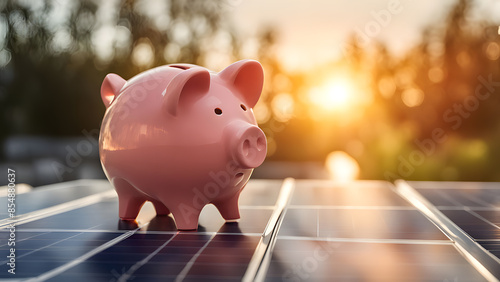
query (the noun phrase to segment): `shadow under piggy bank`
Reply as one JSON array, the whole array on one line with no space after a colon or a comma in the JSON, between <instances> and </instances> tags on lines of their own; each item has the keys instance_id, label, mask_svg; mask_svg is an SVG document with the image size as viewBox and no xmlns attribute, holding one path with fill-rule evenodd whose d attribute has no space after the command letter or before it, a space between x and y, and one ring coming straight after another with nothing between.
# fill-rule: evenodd
<instances>
[{"instance_id":1,"label":"shadow under piggy bank","mask_svg":"<svg viewBox=\"0 0 500 282\"><path fill-rule=\"evenodd\" d=\"M148 225L143 228L143 230L150 231L178 231L175 222L173 218L167 215L157 215L150 221ZM140 226L136 220L130 221L132 220L124 220L118 219L118 230L133 230L138 228ZM198 229L191 231L185 231L188 232L204 232L207 230L202 225L198 225Z\"/></svg>"},{"instance_id":2,"label":"shadow under piggy bank","mask_svg":"<svg viewBox=\"0 0 500 282\"><path fill-rule=\"evenodd\" d=\"M238 234L242 234L242 232L239 226L239 223L237 222L227 222L221 226L221 228L216 232L219 233L229 233Z\"/></svg>"},{"instance_id":3,"label":"shadow under piggy bank","mask_svg":"<svg viewBox=\"0 0 500 282\"><path fill-rule=\"evenodd\" d=\"M178 231L174 220L171 216L165 215L156 215L150 222L146 227L147 232L148 231ZM198 225L198 229L197 230L189 231L182 231L185 232L202 232L206 231L204 227L200 225Z\"/></svg>"},{"instance_id":4,"label":"shadow under piggy bank","mask_svg":"<svg viewBox=\"0 0 500 282\"><path fill-rule=\"evenodd\" d=\"M150 221L148 225L144 227L144 230L151 231L178 231L174 220L172 217L163 215L157 215ZM240 228L238 222L225 222L219 229L216 233L224 233L243 234ZM118 230L133 230L139 228L139 223L135 220L124 220L118 219ZM198 225L198 229L191 231L181 231L184 232L207 232L206 228L202 225Z\"/></svg>"},{"instance_id":5,"label":"shadow under piggy bank","mask_svg":"<svg viewBox=\"0 0 500 282\"><path fill-rule=\"evenodd\" d=\"M123 220L119 219L118 222L118 230L133 230L138 228L138 222L135 220Z\"/></svg>"}]
</instances>

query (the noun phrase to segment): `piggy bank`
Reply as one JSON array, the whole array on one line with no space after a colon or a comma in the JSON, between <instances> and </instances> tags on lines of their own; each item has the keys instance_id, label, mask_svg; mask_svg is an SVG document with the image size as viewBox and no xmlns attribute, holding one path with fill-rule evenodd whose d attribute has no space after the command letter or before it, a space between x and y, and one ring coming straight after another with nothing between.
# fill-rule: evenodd
<instances>
[{"instance_id":1,"label":"piggy bank","mask_svg":"<svg viewBox=\"0 0 500 282\"><path fill-rule=\"evenodd\" d=\"M267 142L263 131L258 127L252 110L260 96L263 84L263 69L258 61L244 60L232 64L217 74L199 66L187 64L175 64L158 67L144 72L127 81L115 74L107 74L101 87L101 97L106 107L100 133L99 144L100 158L105 174L116 190L119 202L119 217L123 220L135 220L143 204L147 201L153 202L157 215L172 214L179 230L197 230L199 215L204 206L210 203L216 207L224 219L229 221L239 219L238 199L254 168L260 165L265 159Z\"/></svg>"}]
</instances>

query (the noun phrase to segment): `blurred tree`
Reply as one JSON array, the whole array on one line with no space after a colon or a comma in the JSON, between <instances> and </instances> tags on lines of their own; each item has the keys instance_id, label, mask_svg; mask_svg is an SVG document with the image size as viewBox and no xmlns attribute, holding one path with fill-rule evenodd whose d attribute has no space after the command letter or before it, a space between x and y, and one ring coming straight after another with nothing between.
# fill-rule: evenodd
<instances>
[{"instance_id":1,"label":"blurred tree","mask_svg":"<svg viewBox=\"0 0 500 282\"><path fill-rule=\"evenodd\" d=\"M382 178L383 171L396 171L401 163L400 157L408 160L410 153L423 150L417 144L419 140L433 140L433 132L437 129L443 129L448 140L445 144L438 144L431 154L425 154L424 163L413 164L415 171L408 177L414 179L471 180L500 180L496 170L500 163L500 156L495 148L499 137L500 120L497 113L500 106L500 90L498 86L500 79L499 59L500 53L500 38L497 33L498 23L487 22L480 18L475 18L470 14L474 7L474 2L470 0L458 0L442 22L433 23L423 31L422 41L400 59L392 58L384 52L376 52L374 56L384 58L374 65L372 70L373 92L384 102L373 104L373 108L381 108L390 113L385 121L395 130L404 134L394 143L403 144L389 160L383 162L376 173L372 170L361 170L370 173L369 177ZM372 148L363 159L387 160L387 152L383 153ZM387 79L395 82L394 95L385 95L380 87L385 84ZM481 94L489 95L486 99L478 98L478 88ZM372 121L382 119L374 115L366 119ZM487 80L494 82L487 87L484 85ZM391 66L385 62L396 62ZM364 50L367 55L369 50Z\"/></svg>"},{"instance_id":2,"label":"blurred tree","mask_svg":"<svg viewBox=\"0 0 500 282\"><path fill-rule=\"evenodd\" d=\"M355 36L351 36L345 45L343 57L337 61L327 62L303 73L288 73L274 58L272 37L264 34L259 40L261 44L260 57L266 66L267 104L272 106L272 99L280 92L277 81L273 77L287 76L292 86L289 91L295 102L293 119L286 122L286 127L272 133L272 142L276 142L275 152L267 159L294 161L323 161L328 153L335 150L343 150L355 157L361 166L361 178L384 178L385 172L397 172L402 162L411 165L412 172L398 177L412 179L460 180L500 180L496 167L500 166L500 152L496 144L500 138L500 119L497 114L500 103L500 63L500 38L497 33L498 24L470 16L475 4L470 0L458 0L443 20L430 24L422 33L422 41L402 56L397 57L388 51L383 43L359 44ZM357 90L371 92L373 99L367 107L346 109L346 115L317 117L318 105L311 104L308 96L310 89L334 80L337 75L361 87ZM436 142L431 153L423 152L417 141L432 140L435 129L442 129L448 139L443 145ZM478 99L476 90L480 85L482 93L491 93L485 101ZM346 117L358 114L363 118L345 124ZM425 154L422 160L410 160L410 154L415 157L415 152ZM275 123L278 117L272 114L263 126ZM488 89L484 85L484 81L493 80ZM363 89L364 84L370 85Z\"/></svg>"},{"instance_id":3,"label":"blurred tree","mask_svg":"<svg viewBox=\"0 0 500 282\"><path fill-rule=\"evenodd\" d=\"M0 2L0 105L2 114L0 140L10 135L17 134L62 136L67 135L80 135L82 130L98 128L105 108L100 100L99 89L105 74L113 71L127 79L145 69L173 62L197 63L206 65L212 53L218 50L226 54L226 61L233 61L235 37L224 24L223 15L225 1L182 0L162 1L127 0L117 1L8 0Z\"/></svg>"}]
</instances>

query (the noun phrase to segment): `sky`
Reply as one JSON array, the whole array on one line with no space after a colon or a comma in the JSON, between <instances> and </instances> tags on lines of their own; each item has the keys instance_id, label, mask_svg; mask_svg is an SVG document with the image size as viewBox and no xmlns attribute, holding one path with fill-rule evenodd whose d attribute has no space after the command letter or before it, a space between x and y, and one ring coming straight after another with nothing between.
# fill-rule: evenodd
<instances>
[{"instance_id":1,"label":"sky","mask_svg":"<svg viewBox=\"0 0 500 282\"><path fill-rule=\"evenodd\" d=\"M266 26L274 26L278 31L278 56L284 65L290 69L298 69L311 67L318 63L340 57L348 35L354 32L361 35L369 43L376 40L386 43L390 51L400 54L417 43L420 39L422 29L442 19L450 8L458 0L334 0L253 0L249 1L239 0L227 0L232 20L241 36L246 37L252 37ZM475 0L477 7L474 11L473 16L490 19L498 24L500 17L500 1L492 0Z\"/></svg>"}]
</instances>

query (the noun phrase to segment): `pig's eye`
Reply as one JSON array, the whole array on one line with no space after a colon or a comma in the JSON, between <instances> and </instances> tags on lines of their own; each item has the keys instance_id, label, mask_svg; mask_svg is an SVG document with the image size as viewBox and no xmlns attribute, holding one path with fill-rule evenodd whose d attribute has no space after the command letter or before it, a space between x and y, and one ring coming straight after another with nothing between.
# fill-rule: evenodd
<instances>
[{"instance_id":1,"label":"pig's eye","mask_svg":"<svg viewBox=\"0 0 500 282\"><path fill-rule=\"evenodd\" d=\"M222 114L222 110L219 108L215 108L214 110L215 114L220 115Z\"/></svg>"},{"instance_id":2,"label":"pig's eye","mask_svg":"<svg viewBox=\"0 0 500 282\"><path fill-rule=\"evenodd\" d=\"M242 104L240 104L240 106L245 112L247 110L246 106Z\"/></svg>"}]
</instances>

